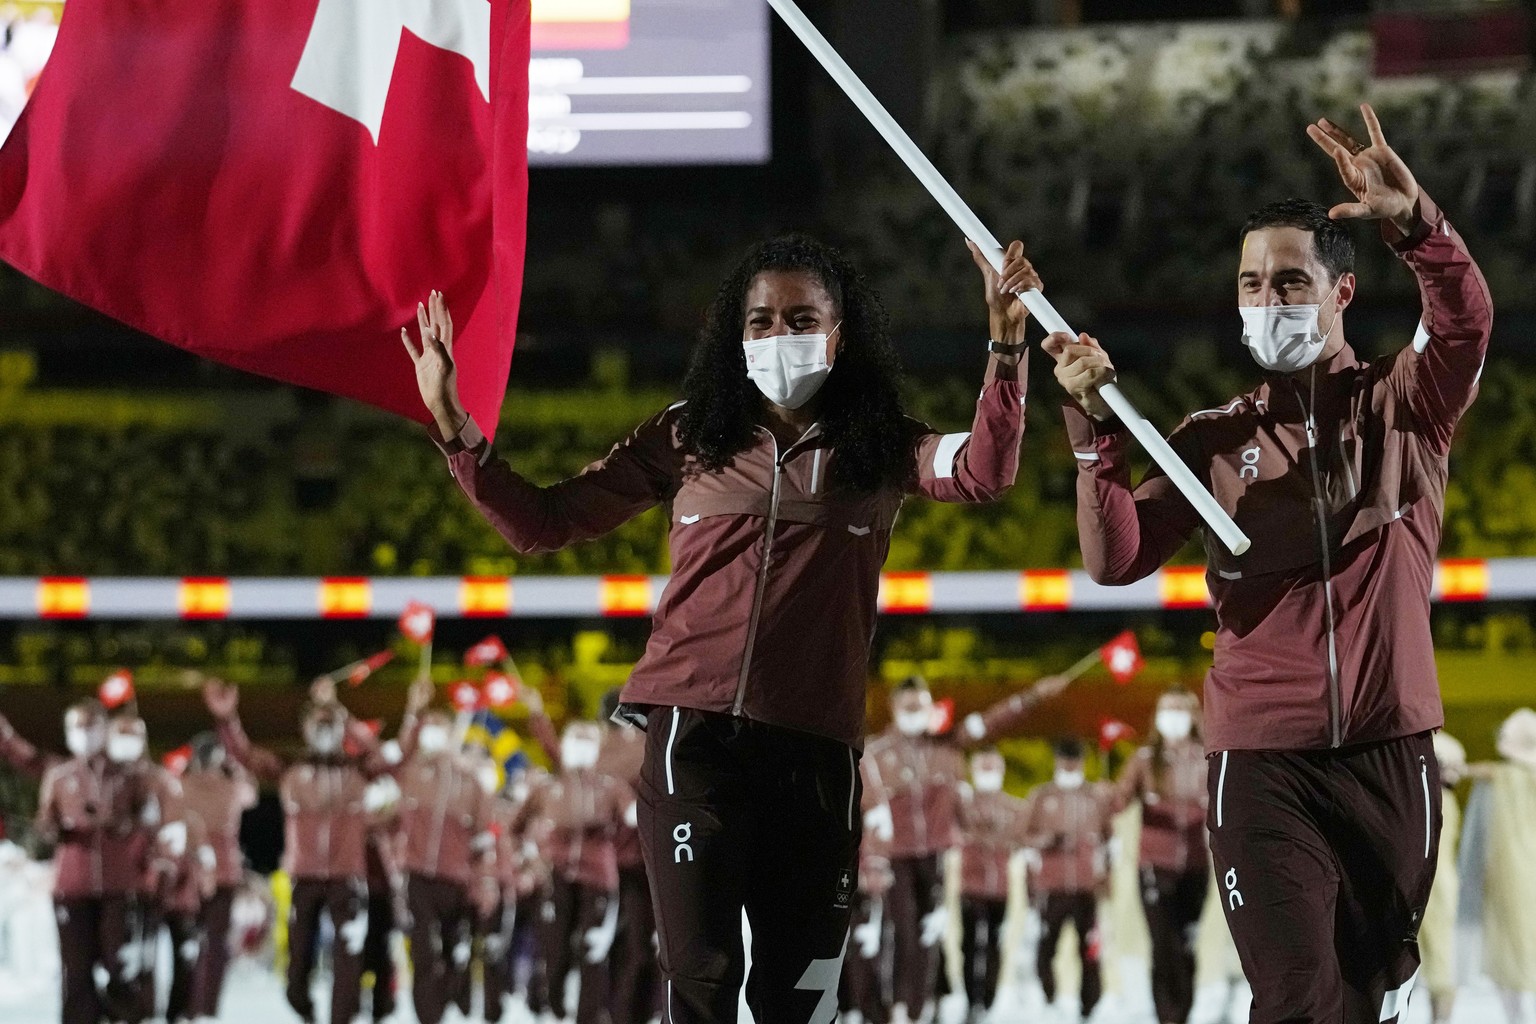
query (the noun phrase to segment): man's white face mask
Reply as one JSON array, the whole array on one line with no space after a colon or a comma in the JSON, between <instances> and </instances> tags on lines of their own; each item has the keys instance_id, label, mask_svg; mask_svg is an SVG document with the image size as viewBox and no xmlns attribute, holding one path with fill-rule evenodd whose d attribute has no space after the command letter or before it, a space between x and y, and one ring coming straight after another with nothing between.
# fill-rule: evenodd
<instances>
[{"instance_id":1,"label":"man's white face mask","mask_svg":"<svg viewBox=\"0 0 1536 1024\"><path fill-rule=\"evenodd\" d=\"M441 724L427 724L420 727L418 735L418 746L423 753L430 754L440 753L448 748L449 742L449 729Z\"/></svg>"},{"instance_id":2,"label":"man's white face mask","mask_svg":"<svg viewBox=\"0 0 1536 1024\"><path fill-rule=\"evenodd\" d=\"M987 793L993 793L1001 791L1004 782L1005 772L1000 769L977 769L972 772L973 784L978 792Z\"/></svg>"},{"instance_id":3,"label":"man's white face mask","mask_svg":"<svg viewBox=\"0 0 1536 1024\"><path fill-rule=\"evenodd\" d=\"M499 789L501 780L499 770L496 765L488 762L480 765L476 772L477 778L484 792L488 794L495 794Z\"/></svg>"},{"instance_id":4,"label":"man's white face mask","mask_svg":"<svg viewBox=\"0 0 1536 1024\"><path fill-rule=\"evenodd\" d=\"M1193 716L1190 711L1182 709L1162 709L1157 711L1155 718L1155 728L1167 740L1175 742L1187 739L1192 732Z\"/></svg>"},{"instance_id":5,"label":"man's white face mask","mask_svg":"<svg viewBox=\"0 0 1536 1024\"><path fill-rule=\"evenodd\" d=\"M1056 769L1054 781L1061 789L1073 790L1079 788L1084 784L1085 778L1084 771L1080 768L1074 770Z\"/></svg>"},{"instance_id":6,"label":"man's white face mask","mask_svg":"<svg viewBox=\"0 0 1536 1024\"><path fill-rule=\"evenodd\" d=\"M1240 306L1239 310L1244 326L1243 340L1260 366L1274 372L1291 373L1307 368L1315 363L1326 345L1328 335L1319 329L1319 314L1322 304L1293 304L1286 305ZM1342 278L1342 274L1324 299L1324 305L1333 296ZM1336 312L1329 333L1338 317Z\"/></svg>"},{"instance_id":7,"label":"man's white face mask","mask_svg":"<svg viewBox=\"0 0 1536 1024\"><path fill-rule=\"evenodd\" d=\"M117 763L132 763L137 761L143 756L145 749L145 738L132 732L114 732L109 737L107 743L107 751L109 759Z\"/></svg>"},{"instance_id":8,"label":"man's white face mask","mask_svg":"<svg viewBox=\"0 0 1536 1024\"><path fill-rule=\"evenodd\" d=\"M789 334L745 341L744 346L748 377L771 403L789 409L799 409L817 393L829 375L831 366L827 359L829 334Z\"/></svg>"},{"instance_id":9,"label":"man's white face mask","mask_svg":"<svg viewBox=\"0 0 1536 1024\"><path fill-rule=\"evenodd\" d=\"M67 748L73 756L83 758L90 757L102 751L105 740L104 728L98 725L94 726L66 725L65 736Z\"/></svg>"},{"instance_id":10,"label":"man's white face mask","mask_svg":"<svg viewBox=\"0 0 1536 1024\"><path fill-rule=\"evenodd\" d=\"M897 710L894 715L895 723L899 732L905 736L914 737L928 733L933 720L932 707L929 702L925 702L919 706Z\"/></svg>"},{"instance_id":11,"label":"man's white face mask","mask_svg":"<svg viewBox=\"0 0 1536 1024\"><path fill-rule=\"evenodd\" d=\"M597 762L600 745L599 741L590 737L581 735L573 735L562 738L561 745L561 767L568 770L580 770L593 767Z\"/></svg>"}]
</instances>

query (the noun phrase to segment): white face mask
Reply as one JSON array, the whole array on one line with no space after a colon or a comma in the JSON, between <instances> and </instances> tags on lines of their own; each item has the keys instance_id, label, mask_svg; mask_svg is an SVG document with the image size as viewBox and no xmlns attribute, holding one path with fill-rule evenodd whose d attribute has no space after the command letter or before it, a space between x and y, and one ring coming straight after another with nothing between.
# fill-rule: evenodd
<instances>
[{"instance_id":1,"label":"white face mask","mask_svg":"<svg viewBox=\"0 0 1536 1024\"><path fill-rule=\"evenodd\" d=\"M898 731L904 735L914 737L928 733L932 718L932 714L929 707L922 708L895 712L895 721Z\"/></svg>"},{"instance_id":2,"label":"white face mask","mask_svg":"<svg viewBox=\"0 0 1536 1024\"><path fill-rule=\"evenodd\" d=\"M418 735L418 746L423 753L430 754L438 753L447 749L449 741L449 732L447 728L441 725L425 725L420 728Z\"/></svg>"},{"instance_id":3,"label":"white face mask","mask_svg":"<svg viewBox=\"0 0 1536 1024\"><path fill-rule=\"evenodd\" d=\"M1189 737L1192 731L1193 721L1193 714L1187 710L1173 709L1158 710L1155 717L1155 727L1164 738L1171 741L1181 741Z\"/></svg>"},{"instance_id":4,"label":"white face mask","mask_svg":"<svg viewBox=\"0 0 1536 1024\"><path fill-rule=\"evenodd\" d=\"M107 753L110 760L117 763L131 763L140 759L143 755L145 747L145 742L143 738L131 733L115 733L109 736L107 743Z\"/></svg>"},{"instance_id":5,"label":"white face mask","mask_svg":"<svg viewBox=\"0 0 1536 1024\"><path fill-rule=\"evenodd\" d=\"M590 768L596 764L599 751L599 742L583 736L572 736L561 739L561 765L566 770L578 770Z\"/></svg>"},{"instance_id":6,"label":"white face mask","mask_svg":"<svg viewBox=\"0 0 1536 1024\"><path fill-rule=\"evenodd\" d=\"M789 409L799 409L814 396L826 380L831 368L826 358L830 334L799 334L774 336L744 343L748 377L771 403Z\"/></svg>"},{"instance_id":7,"label":"white face mask","mask_svg":"<svg viewBox=\"0 0 1536 1024\"><path fill-rule=\"evenodd\" d=\"M486 763L481 765L477 770L477 778L484 792L488 794L495 794L500 786L500 774L498 768L493 764Z\"/></svg>"},{"instance_id":8,"label":"white face mask","mask_svg":"<svg viewBox=\"0 0 1536 1024\"><path fill-rule=\"evenodd\" d=\"M314 753L324 756L331 755L339 751L342 745L342 730L339 726L325 725L315 725L306 729L306 739L310 748Z\"/></svg>"},{"instance_id":9,"label":"white face mask","mask_svg":"<svg viewBox=\"0 0 1536 1024\"><path fill-rule=\"evenodd\" d=\"M1003 785L1005 773L1000 770L975 770L973 774L973 782L977 792L988 793L993 793L1001 791Z\"/></svg>"},{"instance_id":10,"label":"white face mask","mask_svg":"<svg viewBox=\"0 0 1536 1024\"><path fill-rule=\"evenodd\" d=\"M1055 773L1054 781L1061 789L1074 790L1084 785L1085 777L1082 769L1070 771L1059 768Z\"/></svg>"},{"instance_id":11,"label":"white face mask","mask_svg":"<svg viewBox=\"0 0 1536 1024\"><path fill-rule=\"evenodd\" d=\"M90 757L100 752L102 748L102 731L98 728L73 726L65 729L66 744L71 754L77 757Z\"/></svg>"},{"instance_id":12,"label":"white face mask","mask_svg":"<svg viewBox=\"0 0 1536 1024\"><path fill-rule=\"evenodd\" d=\"M1315 363L1326 345L1327 336L1319 330L1319 303L1285 305L1241 306L1239 311L1244 323L1243 341L1261 367L1275 372L1292 373L1309 367ZM1339 285L1337 280L1324 300L1330 299Z\"/></svg>"}]
</instances>

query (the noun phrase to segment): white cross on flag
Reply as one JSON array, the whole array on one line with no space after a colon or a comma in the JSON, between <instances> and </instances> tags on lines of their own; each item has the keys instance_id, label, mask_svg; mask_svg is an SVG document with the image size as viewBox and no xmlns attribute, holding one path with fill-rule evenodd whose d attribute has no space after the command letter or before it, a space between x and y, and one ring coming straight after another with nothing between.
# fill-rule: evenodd
<instances>
[{"instance_id":1,"label":"white cross on flag","mask_svg":"<svg viewBox=\"0 0 1536 1024\"><path fill-rule=\"evenodd\" d=\"M406 637L418 644L425 644L432 639L435 627L435 613L431 607L415 602L410 602L398 621L399 628Z\"/></svg>"},{"instance_id":2,"label":"white cross on flag","mask_svg":"<svg viewBox=\"0 0 1536 1024\"><path fill-rule=\"evenodd\" d=\"M98 699L109 710L115 709L133 699L135 695L132 673L126 669L119 669L105 678L98 688Z\"/></svg>"},{"instance_id":3,"label":"white cross on flag","mask_svg":"<svg viewBox=\"0 0 1536 1024\"><path fill-rule=\"evenodd\" d=\"M1101 658L1116 682L1123 685L1129 683L1144 667L1144 662L1136 635L1130 631L1126 631L1112 639L1100 649Z\"/></svg>"}]
</instances>

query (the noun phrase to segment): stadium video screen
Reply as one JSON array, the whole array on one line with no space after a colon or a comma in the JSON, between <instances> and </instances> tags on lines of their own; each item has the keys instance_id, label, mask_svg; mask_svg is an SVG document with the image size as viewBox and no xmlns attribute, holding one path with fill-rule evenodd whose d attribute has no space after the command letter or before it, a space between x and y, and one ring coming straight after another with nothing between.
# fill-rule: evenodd
<instances>
[{"instance_id":1,"label":"stadium video screen","mask_svg":"<svg viewBox=\"0 0 1536 1024\"><path fill-rule=\"evenodd\" d=\"M769 6L762 0L533 0L529 157L531 166L706 164L761 163L769 159Z\"/></svg>"}]
</instances>

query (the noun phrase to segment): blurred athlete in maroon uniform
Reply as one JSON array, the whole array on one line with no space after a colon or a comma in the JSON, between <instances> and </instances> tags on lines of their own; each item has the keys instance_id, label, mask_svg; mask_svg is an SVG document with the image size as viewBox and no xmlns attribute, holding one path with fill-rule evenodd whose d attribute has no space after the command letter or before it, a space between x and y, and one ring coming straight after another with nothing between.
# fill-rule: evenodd
<instances>
[{"instance_id":1,"label":"blurred athlete in maroon uniform","mask_svg":"<svg viewBox=\"0 0 1536 1024\"><path fill-rule=\"evenodd\" d=\"M65 715L65 738L71 757L48 768L42 780L37 823L40 834L56 842L54 895L62 966L62 1019L65 1024L97 1024L102 1019L135 1022L141 1019L140 999L132 971L136 965L136 895L144 866L138 831L150 798L136 775L106 757L107 721L102 705L91 699L72 706ZM106 982L98 990L96 970L103 970Z\"/></svg>"},{"instance_id":2,"label":"blurred athlete in maroon uniform","mask_svg":"<svg viewBox=\"0 0 1536 1024\"><path fill-rule=\"evenodd\" d=\"M933 708L926 682L914 675L892 691L892 726L869 741L863 762L865 826L887 844L893 881L885 905L894 929L895 1014L898 1021L931 1016L945 924L942 855L959 844L958 803L967 771L963 749L1017 730L1039 702L1060 692L1068 683L1063 677L1048 677L963 722L957 739L932 735Z\"/></svg>"},{"instance_id":3,"label":"blurred athlete in maroon uniform","mask_svg":"<svg viewBox=\"0 0 1536 1024\"><path fill-rule=\"evenodd\" d=\"M367 931L366 846L370 818L365 799L369 781L389 769L377 752L376 740L366 727L354 722L340 704L315 701L304 711L301 727L307 753L291 765L271 751L250 743L237 716L238 691L215 679L204 684L204 701L217 721L220 740L227 753L260 780L278 784L285 815L284 865L294 882L289 927L288 1002L306 1023L315 1020L308 982L317 958L321 914L328 913L335 933L330 1021L351 1022L360 1009L361 955ZM344 751L349 739L360 753L351 756Z\"/></svg>"},{"instance_id":4,"label":"blurred athlete in maroon uniform","mask_svg":"<svg viewBox=\"0 0 1536 1024\"><path fill-rule=\"evenodd\" d=\"M1142 900L1151 938L1153 998L1161 1024L1185 1024L1195 995L1195 953L1198 924L1208 892L1211 868L1205 829L1207 768L1198 725L1199 700L1193 694L1180 688L1166 692L1157 701L1152 742L1138 751L1125 768L1117 784L1115 804L1117 812L1136 800L1142 807L1139 865Z\"/></svg>"},{"instance_id":5,"label":"blurred athlete in maroon uniform","mask_svg":"<svg viewBox=\"0 0 1536 1024\"><path fill-rule=\"evenodd\" d=\"M1006 768L1003 756L994 748L986 748L971 755L971 786L962 791L959 807L961 874L961 930L962 972L972 1020L979 1020L991 1007L997 992L1001 964L1003 925L1008 902L1010 858L1026 845L1027 802L1002 791Z\"/></svg>"},{"instance_id":6,"label":"blurred athlete in maroon uniform","mask_svg":"<svg viewBox=\"0 0 1536 1024\"><path fill-rule=\"evenodd\" d=\"M854 900L848 953L845 958L840 998L843 1010L858 1013L864 1024L889 1024L891 1003L888 993L892 960L890 939L893 933L887 908L887 900L893 881L888 852L888 836L870 829L864 833L860 848L856 894Z\"/></svg>"},{"instance_id":7,"label":"blurred athlete in maroon uniform","mask_svg":"<svg viewBox=\"0 0 1536 1024\"><path fill-rule=\"evenodd\" d=\"M468 971L474 916L470 887L478 862L494 858L490 797L477 776L455 748L454 721L446 712L428 707L433 691L430 681L414 685L399 741L403 759L393 773L399 785L399 860L405 875L410 928L413 1002L419 1024L437 1024L461 987L459 981Z\"/></svg>"},{"instance_id":8,"label":"blurred athlete in maroon uniform","mask_svg":"<svg viewBox=\"0 0 1536 1024\"><path fill-rule=\"evenodd\" d=\"M244 859L238 842L243 812L256 804L257 794L254 784L239 765L229 758L213 733L201 733L191 741L191 758L181 779L183 799L189 817L196 817L202 824L213 863L206 873L211 889L199 906L197 921L199 952L186 1008L191 1018L217 1018L225 971L229 960L230 913L234 895L244 879Z\"/></svg>"},{"instance_id":9,"label":"blurred athlete in maroon uniform","mask_svg":"<svg viewBox=\"0 0 1536 1024\"><path fill-rule=\"evenodd\" d=\"M1081 1015L1087 1019L1102 994L1097 904L1109 878L1108 850L1115 796L1106 784L1084 782L1084 751L1079 739L1057 741L1054 779L1036 788L1029 797L1025 833L1035 856L1030 877L1030 889L1043 922L1037 950L1037 969L1047 1002L1056 1000L1056 985L1053 961L1063 924L1070 918L1077 933L1082 966Z\"/></svg>"},{"instance_id":10,"label":"blurred athlete in maroon uniform","mask_svg":"<svg viewBox=\"0 0 1536 1024\"><path fill-rule=\"evenodd\" d=\"M548 992L537 997L556 1017L565 1018L564 980L576 956L581 978L579 1003L576 1014L577 1024L606 1024L611 1020L609 958L617 928L619 882L616 847L619 830L627 818L634 823L635 795L622 781L596 771L603 731L595 721L568 721L560 741L560 771L532 791L515 827L532 829L552 876L549 900L541 911L539 938L546 967L544 981Z\"/></svg>"},{"instance_id":11,"label":"blurred athlete in maroon uniform","mask_svg":"<svg viewBox=\"0 0 1536 1024\"><path fill-rule=\"evenodd\" d=\"M659 1005L658 985L659 977L655 945L655 917L637 825L627 818L621 822L614 845L619 877L617 933L613 954L612 1008L614 1024L643 1024L657 1014ZM632 792L638 788L645 749L645 732L613 721L619 705L619 690L612 690L602 698L599 720L604 729L596 771L622 781Z\"/></svg>"},{"instance_id":12,"label":"blurred athlete in maroon uniform","mask_svg":"<svg viewBox=\"0 0 1536 1024\"><path fill-rule=\"evenodd\" d=\"M171 772L147 758L147 728L132 710L124 710L113 716L108 723L106 755L119 768L134 777L146 800L138 825L134 854L141 864L135 902L135 962L129 967L140 1003L140 1019L155 1018L157 994L155 973L160 933L165 923L164 901L181 860L188 850L181 784Z\"/></svg>"}]
</instances>

